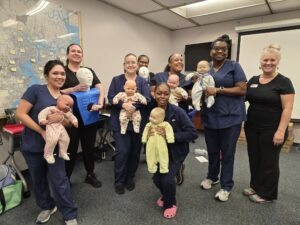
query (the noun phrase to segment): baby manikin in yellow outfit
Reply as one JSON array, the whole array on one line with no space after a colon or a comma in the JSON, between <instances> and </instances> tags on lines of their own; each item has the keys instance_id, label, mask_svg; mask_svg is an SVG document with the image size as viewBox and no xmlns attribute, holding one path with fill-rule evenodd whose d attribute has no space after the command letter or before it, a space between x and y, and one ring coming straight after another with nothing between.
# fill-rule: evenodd
<instances>
[{"instance_id":1,"label":"baby manikin in yellow outfit","mask_svg":"<svg viewBox=\"0 0 300 225\"><path fill-rule=\"evenodd\" d=\"M169 173L168 165L169 167L169 159L167 143L174 143L174 134L172 126L168 122L164 121L165 116L165 112L163 108L156 107L151 111L149 121L146 126L143 133L142 139L142 143L146 143L146 159L148 167L148 171L151 173L157 173L157 165L159 162L160 173ZM156 131L157 128L163 128L165 131L165 137L164 137Z\"/></svg>"}]
</instances>

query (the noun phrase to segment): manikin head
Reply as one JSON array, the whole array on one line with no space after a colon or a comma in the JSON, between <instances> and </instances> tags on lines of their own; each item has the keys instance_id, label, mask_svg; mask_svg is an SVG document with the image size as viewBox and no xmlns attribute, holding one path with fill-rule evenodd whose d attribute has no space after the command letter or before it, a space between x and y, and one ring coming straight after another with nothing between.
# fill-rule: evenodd
<instances>
[{"instance_id":1,"label":"manikin head","mask_svg":"<svg viewBox=\"0 0 300 225\"><path fill-rule=\"evenodd\" d=\"M157 125L155 124L159 124L164 121L165 115L165 110L163 108L157 107L153 109L152 110L150 114L150 118L149 119L151 123Z\"/></svg>"},{"instance_id":2,"label":"manikin head","mask_svg":"<svg viewBox=\"0 0 300 225\"><path fill-rule=\"evenodd\" d=\"M140 76L145 79L148 79L149 77L149 69L147 67L143 66L139 68L138 72L139 76Z\"/></svg>"},{"instance_id":3,"label":"manikin head","mask_svg":"<svg viewBox=\"0 0 300 225\"><path fill-rule=\"evenodd\" d=\"M57 102L57 108L62 111L65 112L65 113L70 111L70 110L73 106L74 102L72 98L68 95L62 95L58 97Z\"/></svg>"},{"instance_id":4,"label":"manikin head","mask_svg":"<svg viewBox=\"0 0 300 225\"><path fill-rule=\"evenodd\" d=\"M197 72L201 74L208 73L210 69L210 65L209 65L208 61L202 60L203 61L199 61L197 65Z\"/></svg>"},{"instance_id":5,"label":"manikin head","mask_svg":"<svg viewBox=\"0 0 300 225\"><path fill-rule=\"evenodd\" d=\"M124 90L127 96L133 96L136 92L137 88L136 87L136 82L132 80L127 80L124 86Z\"/></svg>"},{"instance_id":6,"label":"manikin head","mask_svg":"<svg viewBox=\"0 0 300 225\"><path fill-rule=\"evenodd\" d=\"M76 76L80 84L85 84L89 86L89 88L92 84L93 80L93 75L90 69L82 67L77 71Z\"/></svg>"},{"instance_id":7,"label":"manikin head","mask_svg":"<svg viewBox=\"0 0 300 225\"><path fill-rule=\"evenodd\" d=\"M167 83L171 89L177 88L179 85L179 76L175 74L170 74L168 78Z\"/></svg>"}]
</instances>

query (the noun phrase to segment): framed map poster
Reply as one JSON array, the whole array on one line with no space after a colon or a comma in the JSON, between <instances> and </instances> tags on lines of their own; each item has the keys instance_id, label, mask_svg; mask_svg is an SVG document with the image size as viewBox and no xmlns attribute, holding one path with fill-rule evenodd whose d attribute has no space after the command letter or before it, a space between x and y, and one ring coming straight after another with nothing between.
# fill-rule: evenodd
<instances>
[{"instance_id":1,"label":"framed map poster","mask_svg":"<svg viewBox=\"0 0 300 225\"><path fill-rule=\"evenodd\" d=\"M66 58L66 47L71 43L81 43L80 13L76 11L72 11L65 9L58 5L44 0L0 0L0 118L5 118L4 109L9 108L16 108L22 95L28 87L34 84L40 84L45 83L43 72L43 67L48 60L55 59L60 59L64 62Z\"/></svg>"}]
</instances>

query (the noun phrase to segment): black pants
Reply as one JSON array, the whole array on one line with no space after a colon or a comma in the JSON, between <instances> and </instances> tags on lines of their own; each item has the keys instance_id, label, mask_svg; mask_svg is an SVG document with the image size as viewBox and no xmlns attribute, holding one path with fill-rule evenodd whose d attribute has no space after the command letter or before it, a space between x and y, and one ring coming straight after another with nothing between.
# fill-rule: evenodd
<instances>
[{"instance_id":1,"label":"black pants","mask_svg":"<svg viewBox=\"0 0 300 225\"><path fill-rule=\"evenodd\" d=\"M247 147L249 159L250 171L251 176L250 181L250 187L254 189L259 196L267 200L276 200L278 193L278 186L280 170L279 169L279 158L280 152L282 145L275 146L273 142L273 137L276 131L277 130L259 130L251 128L245 126L245 131L247 142ZM287 132L286 131L284 141L287 137Z\"/></svg>"},{"instance_id":2,"label":"black pants","mask_svg":"<svg viewBox=\"0 0 300 225\"><path fill-rule=\"evenodd\" d=\"M162 195L162 199L164 202L164 207L165 209L170 208L174 205L176 205L177 204L176 199L176 186L175 177L179 170L183 162L178 162L176 163L170 159L169 164L169 172L164 174L163 174L159 172L159 168L152 178L154 183L158 189L159 189Z\"/></svg>"},{"instance_id":3,"label":"black pants","mask_svg":"<svg viewBox=\"0 0 300 225\"><path fill-rule=\"evenodd\" d=\"M68 148L69 158L70 156L70 161L66 161L66 172L68 177L70 178L76 163L78 147L79 145L79 139L81 142L82 152L84 164L86 170L88 174L93 173L94 171L94 146L98 127L98 123L95 123L90 125L84 126L83 124L79 123L79 127L77 128L72 127L67 129L70 139L70 143Z\"/></svg>"}]
</instances>

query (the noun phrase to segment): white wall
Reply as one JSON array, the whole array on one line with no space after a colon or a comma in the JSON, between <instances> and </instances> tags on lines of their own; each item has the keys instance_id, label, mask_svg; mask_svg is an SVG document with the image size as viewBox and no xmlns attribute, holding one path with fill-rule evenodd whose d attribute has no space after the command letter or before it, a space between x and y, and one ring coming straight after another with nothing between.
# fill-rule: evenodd
<instances>
[{"instance_id":1,"label":"white wall","mask_svg":"<svg viewBox=\"0 0 300 225\"><path fill-rule=\"evenodd\" d=\"M167 61L168 56L172 52L171 31L154 24L135 16L105 4L96 0L50 0L66 9L80 11L82 20L82 35L84 55L84 65L88 66L94 69L107 90L113 76L123 73L123 59L126 54L131 52L137 54L147 54L150 58L150 64L149 69L154 72L158 72L162 71Z\"/></svg>"}]
</instances>

